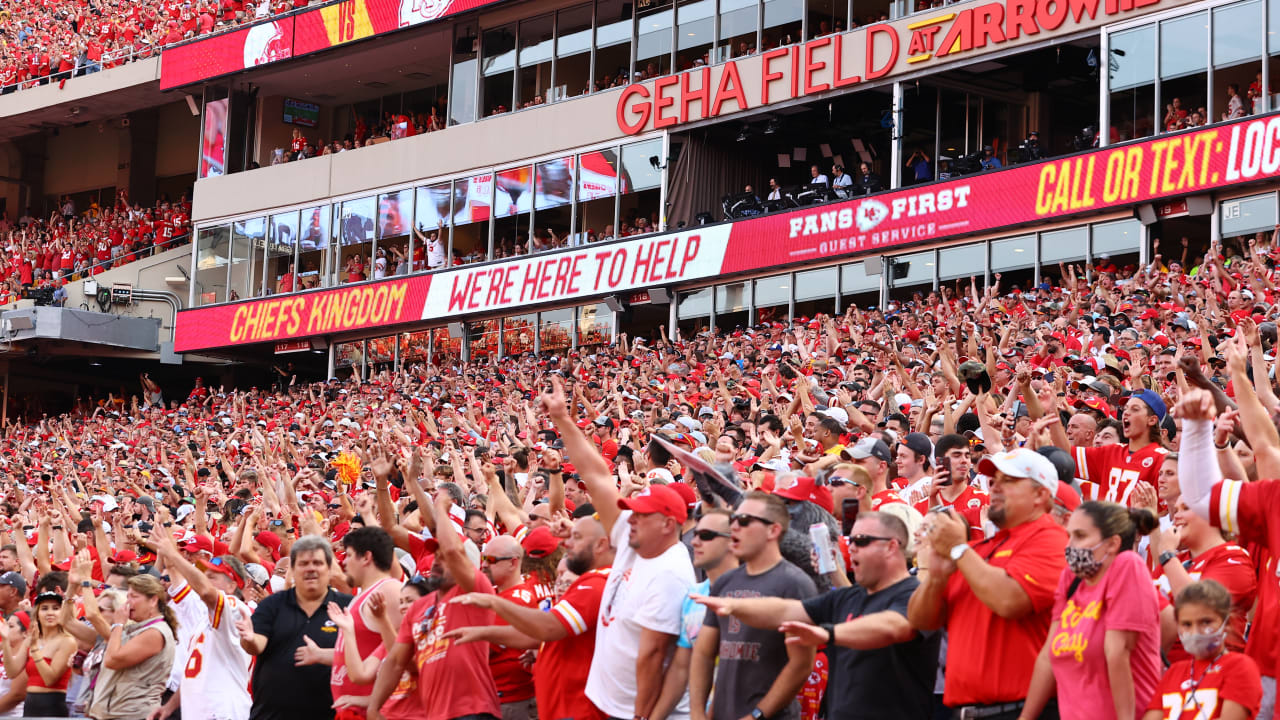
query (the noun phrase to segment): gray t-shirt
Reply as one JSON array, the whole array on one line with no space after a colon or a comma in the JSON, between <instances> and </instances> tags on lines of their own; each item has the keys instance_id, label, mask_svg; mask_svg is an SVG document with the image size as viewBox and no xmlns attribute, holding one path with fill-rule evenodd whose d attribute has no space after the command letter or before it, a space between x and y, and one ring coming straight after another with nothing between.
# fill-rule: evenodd
<instances>
[{"instance_id":1,"label":"gray t-shirt","mask_svg":"<svg viewBox=\"0 0 1280 720\"><path fill-rule=\"evenodd\" d=\"M717 628L719 632L718 664L715 678L712 720L739 720L750 713L767 693L788 661L784 634L776 631L753 628L732 617L721 617L714 613L705 613L704 626ZM752 576L743 565L724 574L711 587L711 596L748 598L775 597L802 600L817 595L816 587L807 574L785 559L766 572ZM787 708L773 716L769 720L795 720L799 718L799 703L793 700Z\"/></svg>"}]
</instances>

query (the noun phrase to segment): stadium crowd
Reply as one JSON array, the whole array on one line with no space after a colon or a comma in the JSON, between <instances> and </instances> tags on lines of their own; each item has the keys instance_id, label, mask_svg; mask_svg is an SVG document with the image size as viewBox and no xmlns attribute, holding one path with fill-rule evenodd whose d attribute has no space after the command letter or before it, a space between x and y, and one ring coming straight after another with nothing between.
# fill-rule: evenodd
<instances>
[{"instance_id":1,"label":"stadium crowd","mask_svg":"<svg viewBox=\"0 0 1280 720\"><path fill-rule=\"evenodd\" d=\"M57 209L47 218L35 217L29 209L16 220L11 220L6 213L0 214L0 235L4 240L4 258L0 258L0 304L16 301L29 289L59 288L69 282L190 242L190 203L185 196L174 203L164 197L152 207L144 208L136 203L130 205L126 192L119 191L114 203L104 207L95 201L81 211L69 196L63 198Z\"/></svg>"},{"instance_id":2,"label":"stadium crowd","mask_svg":"<svg viewBox=\"0 0 1280 720\"><path fill-rule=\"evenodd\" d=\"M172 398L144 373L139 393L6 427L0 449L1 713L110 719L604 718L754 720L769 718L1272 718L1280 621L1280 524L1269 517L1280 490L1280 402L1274 388L1277 299L1274 238L1260 237L1236 248L1213 247L1190 268L1157 255L1147 268L1065 267L1036 287L968 286L889 305L672 339L624 336L592 351L421 364L311 384L285 373L275 390L197 386L185 399Z\"/></svg>"},{"instance_id":3,"label":"stadium crowd","mask_svg":"<svg viewBox=\"0 0 1280 720\"><path fill-rule=\"evenodd\" d=\"M310 0L183 0L147 0L128 2L121 0L91 0L87 2L48 0L44 2L8 4L0 13L0 95L51 83L65 83L67 79L97 72L158 54L163 47L205 34L219 32L246 22L308 6Z\"/></svg>"}]
</instances>

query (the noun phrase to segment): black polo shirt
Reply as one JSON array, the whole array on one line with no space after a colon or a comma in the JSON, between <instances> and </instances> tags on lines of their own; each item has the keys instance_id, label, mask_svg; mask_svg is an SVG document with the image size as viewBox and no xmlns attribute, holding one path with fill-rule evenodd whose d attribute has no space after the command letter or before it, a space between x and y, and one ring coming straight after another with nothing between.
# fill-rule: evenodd
<instances>
[{"instance_id":1,"label":"black polo shirt","mask_svg":"<svg viewBox=\"0 0 1280 720\"><path fill-rule=\"evenodd\" d=\"M257 657L251 682L253 698L250 720L332 720L334 714L330 683L331 667L327 665L295 666L295 651L305 645L304 636L322 648L334 648L339 628L327 617L327 603L331 601L345 608L352 600L352 596L330 589L326 598L312 616L308 616L298 604L295 590L291 588L268 596L259 604L252 616L254 632L269 638L264 651Z\"/></svg>"}]
</instances>

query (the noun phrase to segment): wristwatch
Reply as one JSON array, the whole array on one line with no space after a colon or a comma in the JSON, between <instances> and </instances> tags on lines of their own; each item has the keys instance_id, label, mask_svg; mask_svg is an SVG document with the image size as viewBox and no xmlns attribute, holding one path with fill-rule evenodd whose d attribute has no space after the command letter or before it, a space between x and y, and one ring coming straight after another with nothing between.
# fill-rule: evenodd
<instances>
[{"instance_id":1,"label":"wristwatch","mask_svg":"<svg viewBox=\"0 0 1280 720\"><path fill-rule=\"evenodd\" d=\"M92 582L88 580L84 580L80 584L82 588L91 588L92 586Z\"/></svg>"},{"instance_id":2,"label":"wristwatch","mask_svg":"<svg viewBox=\"0 0 1280 720\"><path fill-rule=\"evenodd\" d=\"M1162 567L1172 560L1176 559L1177 556L1175 552L1167 550L1158 555L1158 565Z\"/></svg>"},{"instance_id":3,"label":"wristwatch","mask_svg":"<svg viewBox=\"0 0 1280 720\"><path fill-rule=\"evenodd\" d=\"M826 645L835 645L835 629L833 624L829 623L824 623L819 626L827 634Z\"/></svg>"},{"instance_id":4,"label":"wristwatch","mask_svg":"<svg viewBox=\"0 0 1280 720\"><path fill-rule=\"evenodd\" d=\"M970 545L966 543L962 543L953 547L949 553L950 559L954 562L958 562L965 552L971 549Z\"/></svg>"},{"instance_id":5,"label":"wristwatch","mask_svg":"<svg viewBox=\"0 0 1280 720\"><path fill-rule=\"evenodd\" d=\"M750 713L750 717L754 720L764 720L765 716L762 710L757 707L752 709Z\"/></svg>"}]
</instances>

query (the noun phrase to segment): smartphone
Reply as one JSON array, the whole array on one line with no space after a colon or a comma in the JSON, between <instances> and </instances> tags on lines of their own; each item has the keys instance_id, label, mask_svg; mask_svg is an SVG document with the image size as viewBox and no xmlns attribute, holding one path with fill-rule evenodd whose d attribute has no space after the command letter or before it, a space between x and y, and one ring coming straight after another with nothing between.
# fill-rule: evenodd
<instances>
[{"instance_id":1,"label":"smartphone","mask_svg":"<svg viewBox=\"0 0 1280 720\"><path fill-rule=\"evenodd\" d=\"M946 472L946 474L944 479L938 483L938 485L949 486L953 484L951 457L947 456L943 456L939 461L939 469Z\"/></svg>"},{"instance_id":2,"label":"smartphone","mask_svg":"<svg viewBox=\"0 0 1280 720\"><path fill-rule=\"evenodd\" d=\"M842 500L842 534L847 537L851 533L858 514L860 510L860 501L856 498L846 498Z\"/></svg>"}]
</instances>

